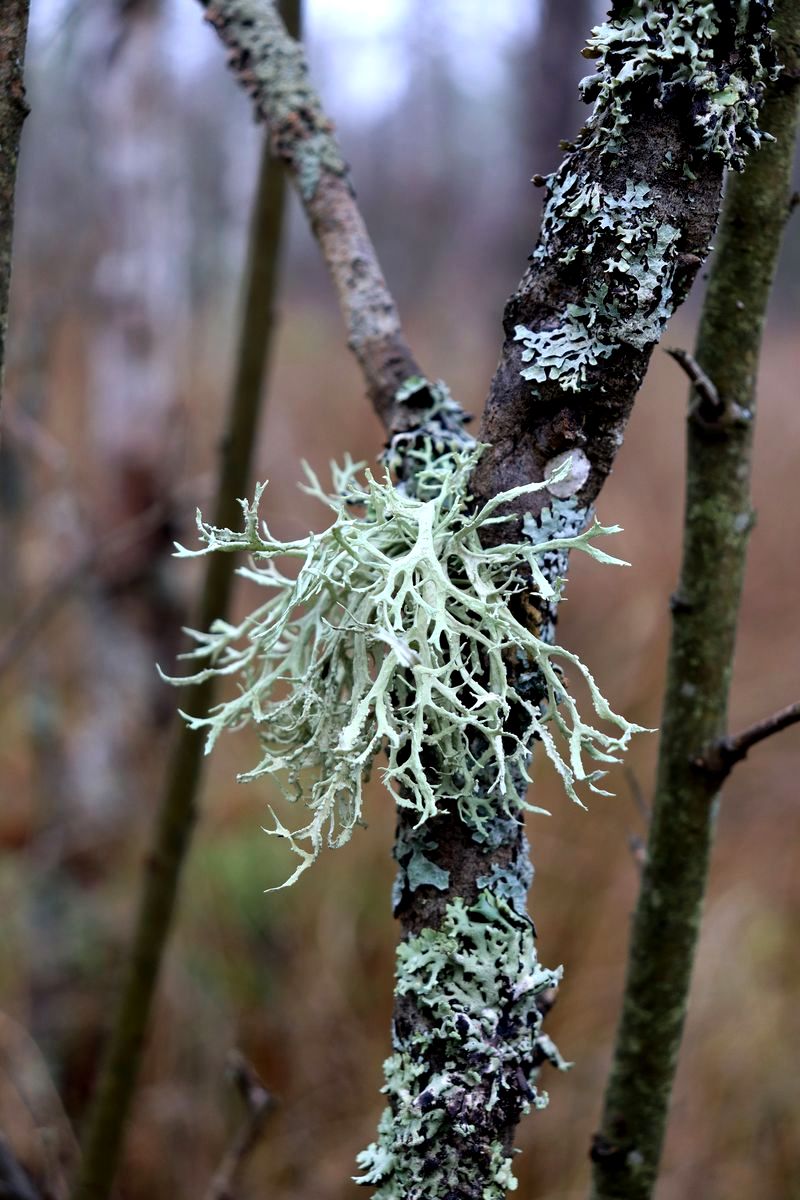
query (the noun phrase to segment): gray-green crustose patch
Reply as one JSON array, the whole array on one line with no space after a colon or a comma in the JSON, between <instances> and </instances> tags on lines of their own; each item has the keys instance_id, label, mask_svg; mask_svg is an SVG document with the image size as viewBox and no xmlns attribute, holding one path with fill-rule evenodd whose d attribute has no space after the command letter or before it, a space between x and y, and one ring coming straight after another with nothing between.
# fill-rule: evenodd
<instances>
[{"instance_id":1,"label":"gray-green crustose patch","mask_svg":"<svg viewBox=\"0 0 800 1200\"><path fill-rule=\"evenodd\" d=\"M414 1031L397 1045L385 1065L387 1107L380 1122L377 1141L358 1156L361 1184L377 1186L373 1200L428 1200L458 1194L461 1186L472 1178L477 1161L488 1164L484 1200L499 1200L516 1187L511 1157L500 1143L487 1144L485 1116L502 1103L519 1104L522 1112L547 1105L547 1095L535 1087L539 1065L546 1060L563 1070L567 1065L550 1039L542 1035L537 998L543 990L557 986L562 970L546 970L538 963L532 922L488 887L469 908L460 897L447 906L441 928L424 930L398 946L396 996L414 1003ZM441 1136L442 1126L454 1126L459 1137L455 1141Z\"/></svg>"},{"instance_id":2,"label":"gray-green crustose patch","mask_svg":"<svg viewBox=\"0 0 800 1200\"><path fill-rule=\"evenodd\" d=\"M187 656L199 664L196 682L212 674L236 678L239 692L203 717L187 717L192 727L208 729L207 750L224 730L254 725L261 739L261 760L240 779L275 776L289 801L304 801L311 819L291 832L276 815L271 833L286 839L301 861L290 883L316 858L323 844L342 845L362 818L362 782L380 751L386 752L383 781L400 806L415 811L419 824L454 808L479 838L497 814L520 815L519 776L526 779L534 740L540 740L573 800L580 780L596 791L602 771L587 769L587 761L614 763L637 727L612 710L578 656L561 646L545 643L516 618L511 601L525 589L553 604L559 599L562 581L548 579L540 564L546 556L575 548L606 564L620 562L595 546L596 539L615 530L596 523L569 536L484 547L480 531L505 519L498 512L507 501L553 485L556 476L499 494L475 511L468 484L482 447L466 442L434 455L423 436L411 488L349 462L333 469L333 491L327 494L311 471L306 489L335 515L325 531L284 543L258 518L263 484L252 503L242 501L244 524L240 532L215 528L197 517L202 550L178 549L179 556L244 551L252 560L239 574L268 590L270 598L238 624L218 621L210 631L193 634L199 646ZM586 721L564 681L562 668L571 668L584 678L602 729ZM520 654L537 673L535 699L510 679L505 659L510 652ZM299 560L297 577L285 573L280 562Z\"/></svg>"}]
</instances>

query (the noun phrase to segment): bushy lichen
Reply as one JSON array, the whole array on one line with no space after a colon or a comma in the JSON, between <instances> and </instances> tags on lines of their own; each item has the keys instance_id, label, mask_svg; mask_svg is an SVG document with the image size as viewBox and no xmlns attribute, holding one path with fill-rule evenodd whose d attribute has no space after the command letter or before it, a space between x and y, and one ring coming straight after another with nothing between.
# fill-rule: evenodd
<instances>
[{"instance_id":1,"label":"bushy lichen","mask_svg":"<svg viewBox=\"0 0 800 1200\"><path fill-rule=\"evenodd\" d=\"M547 1094L536 1090L537 1068L547 1059L563 1070L566 1066L552 1042L540 1034L541 1018L536 998L546 989L556 986L562 971L544 969L537 960L532 922L488 888L470 908L459 898L448 905L440 929L426 929L398 947L397 994L415 1013L408 1031L396 1035L395 1052L385 1064L387 1107L381 1120L377 1140L359 1156L360 1183L375 1186L374 1200L436 1200L454 1195L499 1200L516 1187L511 1158L496 1137L509 1116L547 1105Z\"/></svg>"},{"instance_id":2,"label":"bushy lichen","mask_svg":"<svg viewBox=\"0 0 800 1200\"><path fill-rule=\"evenodd\" d=\"M635 0L619 15L594 28L584 53L599 60L599 72L581 81L582 98L596 103L582 144L594 144L611 153L619 148L637 104L666 105L678 100L684 103L694 130L696 152L718 154L732 167L741 169L747 149L758 146L766 136L758 127L759 108L766 82L773 76L775 63L766 24L772 7L766 0L734 0L724 5L686 0ZM736 44L734 53L725 53L724 42L732 38Z\"/></svg>"},{"instance_id":3,"label":"bushy lichen","mask_svg":"<svg viewBox=\"0 0 800 1200\"><path fill-rule=\"evenodd\" d=\"M326 494L310 470L307 489L335 514L326 531L285 543L259 524L260 486L252 503L242 502L245 526L238 533L197 521L203 549L177 553L247 552L252 562L239 573L271 592L270 598L240 623L217 622L209 632L194 633L199 646L187 656L202 665L194 681L213 675L236 677L240 691L204 717L187 717L192 727L208 729L207 750L223 730L255 725L261 739L262 759L240 779L275 776L289 800L304 800L312 812L308 823L291 833L275 815L273 834L285 838L301 860L292 881L315 859L325 839L333 847L345 842L362 816L362 781L380 750L386 753L383 781L400 806L413 811L420 825L444 811L456 811L481 839L499 814L518 818L534 740L541 741L571 798L580 802L574 785L583 779L596 792L602 771L586 770L585 759L613 763L636 727L611 710L585 666L572 652L539 639L515 617L513 597L530 589L545 602L556 602L562 585L545 577L541 557L576 548L603 562L618 562L596 547L595 538L613 531L596 523L570 535L484 547L480 532L504 519L497 512L507 501L548 487L548 482L527 484L496 496L476 511L470 501L469 480L482 448L473 444L438 453L423 438L411 486L396 487L387 471L379 479L350 462L333 469L334 492ZM563 680L562 668L573 668L585 681L604 730L585 721ZM536 689L518 687L505 659L516 651L536 674ZM277 564L281 559L299 559L300 573L291 578Z\"/></svg>"}]
</instances>

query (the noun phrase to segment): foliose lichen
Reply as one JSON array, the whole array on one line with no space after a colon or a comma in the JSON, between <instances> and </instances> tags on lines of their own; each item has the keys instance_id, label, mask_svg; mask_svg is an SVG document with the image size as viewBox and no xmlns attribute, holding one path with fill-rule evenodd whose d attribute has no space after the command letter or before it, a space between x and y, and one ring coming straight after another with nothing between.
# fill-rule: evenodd
<instances>
[{"instance_id":1,"label":"foliose lichen","mask_svg":"<svg viewBox=\"0 0 800 1200\"><path fill-rule=\"evenodd\" d=\"M580 391L587 385L590 369L613 354L622 342L641 350L658 339L673 310L673 283L680 231L668 222L661 223L652 216L653 198L649 184L627 182L624 193L617 195L577 172L568 169L553 185L543 217L542 236L533 258L551 255L555 239L572 222L580 233L560 255L564 263L596 253L598 245L608 248L605 280L589 289L582 303L569 303L555 327L533 330L518 324L514 337L524 345L522 360L528 364L520 374L536 383L555 379L563 391Z\"/></svg>"},{"instance_id":2,"label":"foliose lichen","mask_svg":"<svg viewBox=\"0 0 800 1200\"><path fill-rule=\"evenodd\" d=\"M406 1031L396 1032L394 1053L385 1064L387 1107L380 1122L377 1141L359 1155L360 1183L376 1187L373 1200L436 1200L455 1195L499 1200L516 1187L511 1158L496 1135L510 1117L547 1105L547 1095L535 1086L539 1067L546 1059L561 1069L568 1067L551 1041L540 1033L542 1017L536 1001L542 992L557 985L562 971L545 969L538 963L532 923L496 892L487 888L470 908L459 898L448 904L440 929L426 929L398 947L397 995L409 1004L415 1017Z\"/></svg>"},{"instance_id":3,"label":"foliose lichen","mask_svg":"<svg viewBox=\"0 0 800 1200\"><path fill-rule=\"evenodd\" d=\"M775 73L775 59L766 25L773 6L766 0L729 0L724 4L700 3L694 0L635 0L621 13L592 30L584 55L598 59L599 71L580 83L583 98L596 104L581 144L594 144L611 153L619 148L637 104L667 105L678 99L685 104L694 133L696 153L720 155L728 165L741 170L747 150L758 146L768 135L759 130L758 117L764 86Z\"/></svg>"},{"instance_id":4,"label":"foliose lichen","mask_svg":"<svg viewBox=\"0 0 800 1200\"><path fill-rule=\"evenodd\" d=\"M596 523L570 534L484 547L480 532L506 519L497 512L510 500L548 487L548 481L528 484L500 494L475 510L468 483L482 448L472 442L440 451L426 437L412 448L417 457L411 483L397 488L387 470L378 477L351 462L333 469L333 491L327 494L311 471L306 489L333 512L334 522L321 533L284 543L258 520L263 484L252 502L241 501L245 524L240 532L216 528L197 517L202 550L177 549L180 556L225 552L248 552L252 562L238 573L269 591L269 599L237 625L222 621L193 635L198 645L187 657L201 665L193 682L213 675L236 678L239 693L217 705L207 717L186 717L192 727L208 730L207 751L223 731L251 725L259 732L262 759L239 779L276 778L289 801L305 801L312 816L301 828L290 832L273 812L273 834L285 839L300 861L290 883L316 858L323 843L342 845L361 821L363 780L380 751L386 752L383 781L399 806L412 811L419 826L445 811L455 811L479 839L488 838L498 816L519 820L534 740L539 740L561 776L566 793L579 804L578 781L599 792L602 773L585 762L614 763L637 727L612 710L576 654L538 638L514 615L514 596L531 590L545 602L556 602L562 587L542 570L543 557L575 548L605 563L619 563L594 545L597 538L615 530ZM564 681L564 667L582 675L603 728L586 721ZM507 667L507 655L517 653L536 674L536 687L528 690ZM278 563L295 558L301 566L296 577L284 573Z\"/></svg>"},{"instance_id":5,"label":"foliose lichen","mask_svg":"<svg viewBox=\"0 0 800 1200\"><path fill-rule=\"evenodd\" d=\"M534 329L518 323L514 337L523 344L523 376L536 384L552 380L566 393L590 390L600 375L595 369L624 345L641 351L658 341L675 305L675 278L680 258L681 229L663 216L663 205L656 204L658 181L630 178L619 184L580 151L597 150L602 158L622 150L634 115L650 108L679 107L693 136L681 171L689 178L695 177L690 164L698 156L718 155L731 167L741 169L746 153L770 137L758 128L758 114L764 88L777 69L766 22L772 6L764 0L729 0L724 6L687 0L635 0L591 33L585 54L598 59L599 71L581 83L583 98L596 101L593 113L577 141L577 149L549 179L549 191L534 260L556 259L563 265L575 264L576 274L584 260L594 279L560 312ZM602 255L603 275L598 277L596 262ZM664 166L674 170L669 151Z\"/></svg>"}]
</instances>

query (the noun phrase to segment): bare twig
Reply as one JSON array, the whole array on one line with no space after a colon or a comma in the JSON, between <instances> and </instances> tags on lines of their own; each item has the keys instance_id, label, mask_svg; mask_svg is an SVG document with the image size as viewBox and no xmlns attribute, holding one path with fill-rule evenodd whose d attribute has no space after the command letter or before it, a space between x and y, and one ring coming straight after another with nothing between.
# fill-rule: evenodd
<instances>
[{"instance_id":1,"label":"bare twig","mask_svg":"<svg viewBox=\"0 0 800 1200\"><path fill-rule=\"evenodd\" d=\"M160 527L167 513L173 511L170 500L158 500L90 546L54 578L48 581L39 594L27 604L24 614L0 645L0 678L19 661L43 630L75 593L89 584L100 566L115 555L123 553Z\"/></svg>"},{"instance_id":2,"label":"bare twig","mask_svg":"<svg viewBox=\"0 0 800 1200\"><path fill-rule=\"evenodd\" d=\"M682 348L665 348L665 352L679 364L691 382L699 398L698 413L704 419L712 421L719 418L724 409L724 405L713 382L699 364L692 354Z\"/></svg>"},{"instance_id":3,"label":"bare twig","mask_svg":"<svg viewBox=\"0 0 800 1200\"><path fill-rule=\"evenodd\" d=\"M245 1115L212 1180L206 1193L205 1200L235 1200L238 1182L247 1159L261 1137L267 1117L275 1106L275 1100L251 1065L239 1052L232 1052L229 1062L230 1074L245 1106Z\"/></svg>"},{"instance_id":4,"label":"bare twig","mask_svg":"<svg viewBox=\"0 0 800 1200\"><path fill-rule=\"evenodd\" d=\"M800 703L795 703L754 724L736 735L723 737L712 743L693 763L696 767L713 776L717 789L736 764L746 757L750 749L764 740L800 722Z\"/></svg>"},{"instance_id":5,"label":"bare twig","mask_svg":"<svg viewBox=\"0 0 800 1200\"><path fill-rule=\"evenodd\" d=\"M348 332L348 342L362 369L370 399L387 429L398 430L416 424L416 416L394 402L397 389L409 376L422 374L403 335L397 310L357 204L346 163L318 95L309 80L305 51L288 33L275 5L264 0L200 0L208 19L230 51L230 66L239 81L252 98L257 115L267 123L273 156L285 162L335 285Z\"/></svg>"},{"instance_id":6,"label":"bare twig","mask_svg":"<svg viewBox=\"0 0 800 1200\"><path fill-rule=\"evenodd\" d=\"M78 1143L47 1063L39 1047L28 1031L5 1013L0 1013L0 1073L4 1089L11 1089L21 1111L25 1112L37 1134L39 1146L37 1153L38 1179L46 1200L62 1200L68 1193L68 1180L80 1158Z\"/></svg>"}]
</instances>

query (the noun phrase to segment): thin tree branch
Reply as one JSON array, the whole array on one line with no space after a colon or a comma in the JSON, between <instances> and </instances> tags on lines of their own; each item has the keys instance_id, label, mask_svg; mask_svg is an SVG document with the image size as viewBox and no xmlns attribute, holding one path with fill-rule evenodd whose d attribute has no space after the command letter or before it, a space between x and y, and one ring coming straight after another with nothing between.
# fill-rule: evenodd
<instances>
[{"instance_id":1,"label":"thin tree branch","mask_svg":"<svg viewBox=\"0 0 800 1200\"><path fill-rule=\"evenodd\" d=\"M710 745L723 740L751 512L751 455L756 379L764 320L784 226L800 94L800 2L785 0L775 8L776 41L784 75L770 87L760 123L778 139L750 159L744 174L730 179L698 337L696 360L721 399L723 412L735 405L750 420L719 420L715 428L691 418L686 422L688 451L683 558L677 603L672 605L672 629L656 788L645 867L632 932L622 1010L600 1128L594 1140L592 1200L650 1200L655 1186L685 1017L707 877L719 776L695 767Z\"/></svg>"},{"instance_id":2,"label":"thin tree branch","mask_svg":"<svg viewBox=\"0 0 800 1200\"><path fill-rule=\"evenodd\" d=\"M275 1100L251 1065L238 1052L231 1055L230 1069L233 1080L245 1106L244 1118L206 1192L205 1200L235 1200L238 1184L247 1159L261 1138L266 1120L275 1107Z\"/></svg>"},{"instance_id":3,"label":"thin tree branch","mask_svg":"<svg viewBox=\"0 0 800 1200\"><path fill-rule=\"evenodd\" d=\"M699 407L707 421L718 421L723 413L724 406L713 383L697 362L693 355L684 349L678 348L666 348L665 352L676 361L686 374L693 386L700 400Z\"/></svg>"},{"instance_id":4,"label":"thin tree branch","mask_svg":"<svg viewBox=\"0 0 800 1200\"><path fill-rule=\"evenodd\" d=\"M11 273L15 194L19 148L23 123L28 111L25 95L23 72L29 9L29 0L3 0L3 10L0 16L0 404L2 399L5 358L5 346Z\"/></svg>"},{"instance_id":5,"label":"thin tree branch","mask_svg":"<svg viewBox=\"0 0 800 1200\"><path fill-rule=\"evenodd\" d=\"M408 377L422 374L404 338L395 304L388 289L378 259L357 204L347 166L318 95L309 80L305 51L288 33L274 4L265 0L200 0L208 19L230 51L230 66L238 80L252 98L257 115L267 123L273 156L285 162L334 283L348 332L349 345L362 369L370 399L387 429L393 432L413 426L417 421L414 412L396 404L395 392Z\"/></svg>"},{"instance_id":6,"label":"thin tree branch","mask_svg":"<svg viewBox=\"0 0 800 1200\"><path fill-rule=\"evenodd\" d=\"M109 1194L121 1155L123 1136L140 1066L160 968L172 924L181 873L196 815L197 798L202 780L203 737L182 721L175 732L151 852L147 861L131 947L119 1002L89 1115L83 1157L75 1191L75 1200L104 1200ZM247 489L260 410L263 381L267 373L272 343L286 192L284 171L271 164L267 143L263 150L248 247L240 333L229 410L222 439L214 523L226 526L236 522L237 500ZM208 558L197 622L204 629L228 613L235 565L232 556L215 555ZM214 680L181 691L178 708L187 713L206 713L213 702ZM284 0L288 19L299 29L301 0Z\"/></svg>"},{"instance_id":7,"label":"thin tree branch","mask_svg":"<svg viewBox=\"0 0 800 1200\"><path fill-rule=\"evenodd\" d=\"M736 764L743 760L754 746L774 735L800 722L800 703L794 703L735 735L720 738L707 747L695 761L695 766L711 775L717 788L721 785Z\"/></svg>"}]
</instances>

